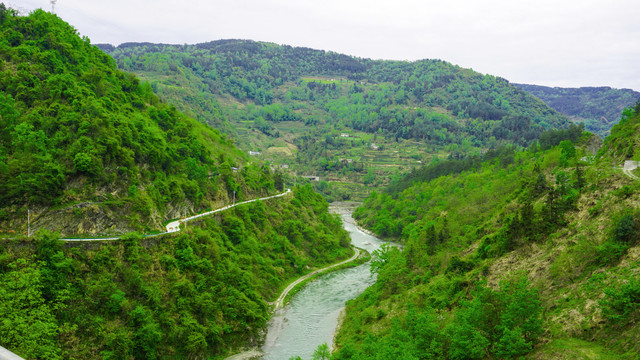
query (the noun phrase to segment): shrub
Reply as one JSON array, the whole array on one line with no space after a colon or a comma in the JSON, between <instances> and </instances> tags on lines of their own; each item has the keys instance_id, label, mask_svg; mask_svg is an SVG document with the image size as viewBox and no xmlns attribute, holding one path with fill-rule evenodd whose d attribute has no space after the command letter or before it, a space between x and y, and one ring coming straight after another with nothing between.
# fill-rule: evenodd
<instances>
[{"instance_id":1,"label":"shrub","mask_svg":"<svg viewBox=\"0 0 640 360\"><path fill-rule=\"evenodd\" d=\"M603 289L605 296L599 303L602 308L603 315L608 319L616 323L620 323L626 320L627 322L636 321L640 308L640 276L629 279L621 285L617 284Z\"/></svg>"}]
</instances>

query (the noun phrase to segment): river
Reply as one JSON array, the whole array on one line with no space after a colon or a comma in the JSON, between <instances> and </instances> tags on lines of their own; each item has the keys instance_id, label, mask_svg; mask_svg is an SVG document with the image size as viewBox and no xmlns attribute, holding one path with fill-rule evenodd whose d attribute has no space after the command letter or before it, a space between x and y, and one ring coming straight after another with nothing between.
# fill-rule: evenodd
<instances>
[{"instance_id":1,"label":"river","mask_svg":"<svg viewBox=\"0 0 640 360\"><path fill-rule=\"evenodd\" d=\"M301 356L304 360L311 359L314 351L320 344L327 343L332 348L334 335L338 322L338 318L347 301L360 295L364 290L375 282L375 277L371 276L369 269L369 262L356 267L333 272L319 277L293 296L285 307L279 310L272 316L263 348L263 360L285 360L295 356ZM352 244L371 252L379 248L383 242L357 228L351 214L354 207L343 204L332 204L330 210L341 215L345 228L350 234Z\"/></svg>"}]
</instances>

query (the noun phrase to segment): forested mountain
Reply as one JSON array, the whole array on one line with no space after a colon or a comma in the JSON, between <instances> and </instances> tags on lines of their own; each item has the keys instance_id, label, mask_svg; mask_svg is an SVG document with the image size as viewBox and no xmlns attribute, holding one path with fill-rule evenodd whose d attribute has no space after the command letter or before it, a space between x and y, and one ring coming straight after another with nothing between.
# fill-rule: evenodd
<instances>
[{"instance_id":1,"label":"forested mountain","mask_svg":"<svg viewBox=\"0 0 640 360\"><path fill-rule=\"evenodd\" d=\"M352 251L340 219L328 213L328 203L309 186L296 186L290 194L274 199L239 205L198 221L181 232L157 237L144 237L134 230L160 232L164 221L207 208L229 205L233 198L241 200L284 191L283 177L238 150L226 135L183 114L154 95L151 86L116 68L113 59L78 35L75 29L54 15L39 9L24 17L0 3L0 248L0 344L27 359L133 359L218 358L259 341L270 313L269 305L290 280L315 268L347 257ZM97 233L127 233L119 241L61 242L60 235ZM26 234L28 208L31 216L31 234Z\"/></svg>"},{"instance_id":2,"label":"forested mountain","mask_svg":"<svg viewBox=\"0 0 640 360\"><path fill-rule=\"evenodd\" d=\"M596 157L586 150L596 135L558 129L541 138L556 140L521 152L508 148L471 166L448 164L453 170L434 177L429 174L442 171L442 164L429 165L413 174L411 182L384 193L374 192L354 214L362 225L382 236L391 237L404 244L404 249L387 248L374 255L373 269L378 275L376 284L347 306L347 316L337 337L338 349L334 359L375 359L400 358L423 359L463 359L514 358L546 359L569 358L636 359L640 351L639 301L640 283L640 211L638 207L640 182L619 170L624 159L638 159L637 147L640 106L627 110Z\"/></svg>"},{"instance_id":3,"label":"forested mountain","mask_svg":"<svg viewBox=\"0 0 640 360\"><path fill-rule=\"evenodd\" d=\"M608 87L591 87L571 88L549 87L536 85L518 84L513 84L537 97L556 110L567 116L576 123L583 123L588 131L595 133L604 138L610 133L611 127L617 123L624 109L635 104L640 98L640 92L629 89L615 89Z\"/></svg>"},{"instance_id":4,"label":"forested mountain","mask_svg":"<svg viewBox=\"0 0 640 360\"><path fill-rule=\"evenodd\" d=\"M128 43L117 46L99 45L114 57L121 69L134 72L149 82L162 98L169 99L200 120L230 131L245 151L261 151L260 157L278 165L284 164L300 174L315 174L336 182L375 185L384 184L399 169L407 169L438 156L462 157L507 143L527 145L545 129L569 126L568 120L531 95L494 76L481 74L436 59L412 62L368 60L324 51L243 40L221 40L197 45L175 45L140 43Z\"/></svg>"},{"instance_id":5,"label":"forested mountain","mask_svg":"<svg viewBox=\"0 0 640 360\"><path fill-rule=\"evenodd\" d=\"M0 131L0 228L22 229L28 206L33 211L35 228L48 228L68 234L79 232L100 232L121 233L126 231L159 229L163 221L229 201L234 191L238 200L283 189L282 183L276 184L269 168L247 162L247 155L238 150L227 136L184 115L170 105L159 100L147 83L141 83L135 75L118 70L113 59L91 44L87 38L80 38L74 28L43 11L36 11L28 17L15 16L11 10L2 10L0 50L0 104L2 120ZM236 174L232 168L241 168Z\"/></svg>"}]
</instances>

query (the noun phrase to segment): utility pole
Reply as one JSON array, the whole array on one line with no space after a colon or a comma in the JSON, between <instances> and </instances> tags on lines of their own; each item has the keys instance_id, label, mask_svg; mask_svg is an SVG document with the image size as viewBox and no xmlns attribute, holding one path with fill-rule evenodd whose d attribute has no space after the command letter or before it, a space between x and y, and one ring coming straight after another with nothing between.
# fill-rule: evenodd
<instances>
[{"instance_id":1,"label":"utility pole","mask_svg":"<svg viewBox=\"0 0 640 360\"><path fill-rule=\"evenodd\" d=\"M236 192L234 189L233 196L233 205L235 205L235 202Z\"/></svg>"}]
</instances>

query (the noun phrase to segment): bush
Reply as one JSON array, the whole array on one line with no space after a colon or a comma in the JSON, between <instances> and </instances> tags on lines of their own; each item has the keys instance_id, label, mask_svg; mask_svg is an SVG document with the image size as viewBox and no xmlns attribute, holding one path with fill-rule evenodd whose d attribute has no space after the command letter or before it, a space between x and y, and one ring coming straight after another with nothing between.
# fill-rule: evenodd
<instances>
[{"instance_id":1,"label":"bush","mask_svg":"<svg viewBox=\"0 0 640 360\"><path fill-rule=\"evenodd\" d=\"M610 264L619 259L627 250L627 246L617 243L611 241L607 241L597 247L597 256L596 261L598 266L605 266Z\"/></svg>"},{"instance_id":2,"label":"bush","mask_svg":"<svg viewBox=\"0 0 640 360\"><path fill-rule=\"evenodd\" d=\"M603 290L605 297L599 303L602 308L603 315L612 322L616 323L620 323L626 320L626 322L633 322L637 319L640 308L640 275L620 285L616 284Z\"/></svg>"},{"instance_id":3,"label":"bush","mask_svg":"<svg viewBox=\"0 0 640 360\"><path fill-rule=\"evenodd\" d=\"M639 225L633 213L625 213L620 219L615 226L613 230L613 239L616 243L621 244L629 245L637 243L639 235Z\"/></svg>"}]
</instances>

